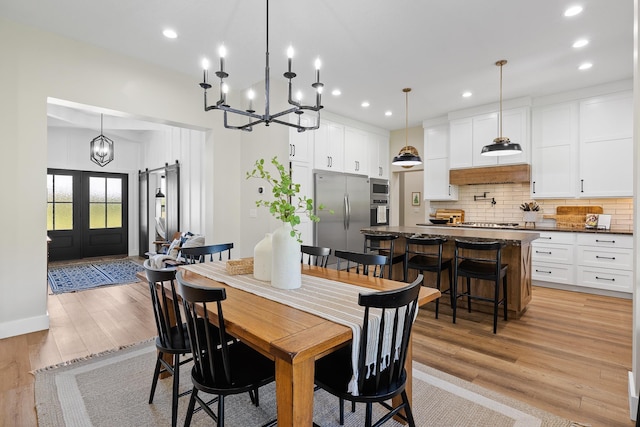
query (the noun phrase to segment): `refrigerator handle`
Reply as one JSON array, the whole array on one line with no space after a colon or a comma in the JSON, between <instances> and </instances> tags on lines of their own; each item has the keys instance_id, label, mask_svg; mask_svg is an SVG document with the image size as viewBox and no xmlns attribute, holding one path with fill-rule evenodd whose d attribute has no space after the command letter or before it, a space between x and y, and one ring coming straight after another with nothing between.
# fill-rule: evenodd
<instances>
[{"instance_id":1,"label":"refrigerator handle","mask_svg":"<svg viewBox=\"0 0 640 427\"><path fill-rule=\"evenodd\" d=\"M345 194L344 197L344 229L347 230L349 229L350 215L350 205L349 201L348 194Z\"/></svg>"}]
</instances>

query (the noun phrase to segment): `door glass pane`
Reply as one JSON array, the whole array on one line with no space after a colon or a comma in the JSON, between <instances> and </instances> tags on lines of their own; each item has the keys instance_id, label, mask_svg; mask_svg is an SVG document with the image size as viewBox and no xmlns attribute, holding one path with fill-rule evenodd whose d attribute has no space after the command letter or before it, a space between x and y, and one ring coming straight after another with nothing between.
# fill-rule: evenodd
<instances>
[{"instance_id":1,"label":"door glass pane","mask_svg":"<svg viewBox=\"0 0 640 427\"><path fill-rule=\"evenodd\" d=\"M68 175L56 175L54 182L54 196L55 202L69 202L69 203L73 201L73 177Z\"/></svg>"},{"instance_id":2,"label":"door glass pane","mask_svg":"<svg viewBox=\"0 0 640 427\"><path fill-rule=\"evenodd\" d=\"M122 227L122 205L117 203L112 204L107 204L107 228L118 228Z\"/></svg>"},{"instance_id":3,"label":"door glass pane","mask_svg":"<svg viewBox=\"0 0 640 427\"><path fill-rule=\"evenodd\" d=\"M73 228L72 213L72 203L56 203L55 208L55 213L54 217L55 227L56 230L70 230Z\"/></svg>"},{"instance_id":4,"label":"door glass pane","mask_svg":"<svg viewBox=\"0 0 640 427\"><path fill-rule=\"evenodd\" d=\"M53 202L53 175L48 174L47 177L47 202Z\"/></svg>"},{"instance_id":5,"label":"door glass pane","mask_svg":"<svg viewBox=\"0 0 640 427\"><path fill-rule=\"evenodd\" d=\"M89 184L89 203L101 202L105 203L106 199L106 178L94 177L90 177Z\"/></svg>"},{"instance_id":6,"label":"door glass pane","mask_svg":"<svg viewBox=\"0 0 640 427\"><path fill-rule=\"evenodd\" d=\"M49 231L53 230L53 204L51 203L47 203L47 231Z\"/></svg>"},{"instance_id":7,"label":"door glass pane","mask_svg":"<svg viewBox=\"0 0 640 427\"><path fill-rule=\"evenodd\" d=\"M90 229L94 229L105 228L106 223L105 212L105 203L89 203L89 225Z\"/></svg>"},{"instance_id":8,"label":"door glass pane","mask_svg":"<svg viewBox=\"0 0 640 427\"><path fill-rule=\"evenodd\" d=\"M119 178L107 178L107 202L112 203L118 203L122 202L122 180Z\"/></svg>"}]
</instances>

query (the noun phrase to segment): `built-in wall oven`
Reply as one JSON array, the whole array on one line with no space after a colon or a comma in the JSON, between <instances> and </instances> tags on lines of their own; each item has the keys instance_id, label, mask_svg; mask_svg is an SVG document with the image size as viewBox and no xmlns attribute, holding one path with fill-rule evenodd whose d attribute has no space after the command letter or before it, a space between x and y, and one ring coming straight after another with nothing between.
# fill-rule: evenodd
<instances>
[{"instance_id":1,"label":"built-in wall oven","mask_svg":"<svg viewBox=\"0 0 640 427\"><path fill-rule=\"evenodd\" d=\"M389 184L388 180L380 179L371 179L370 180L370 226L389 225Z\"/></svg>"}]
</instances>

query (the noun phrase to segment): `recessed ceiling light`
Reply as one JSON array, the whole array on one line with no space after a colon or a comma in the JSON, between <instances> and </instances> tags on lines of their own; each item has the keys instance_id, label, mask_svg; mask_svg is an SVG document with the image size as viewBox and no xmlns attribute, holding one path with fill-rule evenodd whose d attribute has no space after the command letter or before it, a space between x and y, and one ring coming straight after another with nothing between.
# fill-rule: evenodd
<instances>
[{"instance_id":1,"label":"recessed ceiling light","mask_svg":"<svg viewBox=\"0 0 640 427\"><path fill-rule=\"evenodd\" d=\"M165 29L164 31L163 29L163 34L166 38L173 39L177 38L177 32L172 29Z\"/></svg>"},{"instance_id":2,"label":"recessed ceiling light","mask_svg":"<svg viewBox=\"0 0 640 427\"><path fill-rule=\"evenodd\" d=\"M589 41L586 39L579 39L574 42L572 46L574 48L580 48L585 46L589 44Z\"/></svg>"},{"instance_id":3,"label":"recessed ceiling light","mask_svg":"<svg viewBox=\"0 0 640 427\"><path fill-rule=\"evenodd\" d=\"M341 91L339 89L335 89L332 91L332 95L335 96L339 96L341 95Z\"/></svg>"},{"instance_id":4,"label":"recessed ceiling light","mask_svg":"<svg viewBox=\"0 0 640 427\"><path fill-rule=\"evenodd\" d=\"M569 8L565 10L564 15L566 17L571 17L577 15L583 11L583 10L582 6L577 5L575 6L569 7Z\"/></svg>"},{"instance_id":5,"label":"recessed ceiling light","mask_svg":"<svg viewBox=\"0 0 640 427\"><path fill-rule=\"evenodd\" d=\"M392 111L386 111L385 114L385 116L392 116Z\"/></svg>"},{"instance_id":6,"label":"recessed ceiling light","mask_svg":"<svg viewBox=\"0 0 640 427\"><path fill-rule=\"evenodd\" d=\"M370 103L367 101L363 101L361 104L361 106L365 108L370 106Z\"/></svg>"},{"instance_id":7,"label":"recessed ceiling light","mask_svg":"<svg viewBox=\"0 0 640 427\"><path fill-rule=\"evenodd\" d=\"M580 71L581 70L586 70L592 68L593 64L588 62L582 64L578 67Z\"/></svg>"},{"instance_id":8,"label":"recessed ceiling light","mask_svg":"<svg viewBox=\"0 0 640 427\"><path fill-rule=\"evenodd\" d=\"M462 97L467 98L472 96L472 92L467 91L462 93Z\"/></svg>"}]
</instances>

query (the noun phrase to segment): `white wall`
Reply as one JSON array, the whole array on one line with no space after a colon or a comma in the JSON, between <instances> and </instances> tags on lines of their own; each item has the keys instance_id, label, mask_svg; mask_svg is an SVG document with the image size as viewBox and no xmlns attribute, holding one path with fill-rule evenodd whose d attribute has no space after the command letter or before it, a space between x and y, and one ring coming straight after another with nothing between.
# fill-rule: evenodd
<instances>
[{"instance_id":1,"label":"white wall","mask_svg":"<svg viewBox=\"0 0 640 427\"><path fill-rule=\"evenodd\" d=\"M203 161L205 183L213 197L206 199L205 234L229 241L240 241L238 190L233 181L239 181L240 169L237 150L240 145L240 134L222 128L220 114L203 112L201 91L197 85L199 71L194 68L194 76L186 76L75 41L20 25L0 18L0 51L3 55L0 70L0 147L4 161L0 173L2 184L0 223L4 224L3 238L12 245L0 245L0 338L48 328L46 277L46 229L47 97L51 97L156 119L194 129L207 130Z\"/></svg>"}]
</instances>

